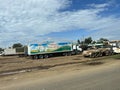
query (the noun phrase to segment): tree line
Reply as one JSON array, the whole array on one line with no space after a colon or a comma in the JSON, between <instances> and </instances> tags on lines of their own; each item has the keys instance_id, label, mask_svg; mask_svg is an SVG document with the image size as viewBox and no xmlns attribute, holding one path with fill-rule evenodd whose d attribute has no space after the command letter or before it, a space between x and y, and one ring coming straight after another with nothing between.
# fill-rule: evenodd
<instances>
[{"instance_id":1,"label":"tree line","mask_svg":"<svg viewBox=\"0 0 120 90\"><path fill-rule=\"evenodd\" d=\"M93 37L90 37L86 38L82 41L81 42L78 38L77 43L80 44L82 49L85 50L88 48L88 44L93 44L97 43L98 44L102 43L104 43L102 44L107 46L108 44L107 40L108 42L109 40L105 38L100 38L100 39L96 41L91 38Z\"/></svg>"},{"instance_id":2,"label":"tree line","mask_svg":"<svg viewBox=\"0 0 120 90\"><path fill-rule=\"evenodd\" d=\"M80 44L90 44L101 43L105 43L106 41L110 41L109 40L105 38L101 38L98 40L97 41L93 40L92 41L92 37L87 37L89 38L86 38L82 41L81 41L78 39L77 43Z\"/></svg>"}]
</instances>

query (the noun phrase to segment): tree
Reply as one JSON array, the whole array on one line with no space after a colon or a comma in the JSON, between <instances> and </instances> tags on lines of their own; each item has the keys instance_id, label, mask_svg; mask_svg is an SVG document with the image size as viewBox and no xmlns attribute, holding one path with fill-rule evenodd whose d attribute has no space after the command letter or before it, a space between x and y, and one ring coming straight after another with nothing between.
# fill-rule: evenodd
<instances>
[{"instance_id":1,"label":"tree","mask_svg":"<svg viewBox=\"0 0 120 90\"><path fill-rule=\"evenodd\" d=\"M19 47L23 47L24 46L20 43L15 43L15 45L14 43L12 47L15 48Z\"/></svg>"},{"instance_id":2,"label":"tree","mask_svg":"<svg viewBox=\"0 0 120 90\"><path fill-rule=\"evenodd\" d=\"M96 42L97 41L92 41L92 44L95 44Z\"/></svg>"},{"instance_id":3,"label":"tree","mask_svg":"<svg viewBox=\"0 0 120 90\"><path fill-rule=\"evenodd\" d=\"M109 41L108 39L104 38L100 38L99 40L100 42L104 42Z\"/></svg>"},{"instance_id":4,"label":"tree","mask_svg":"<svg viewBox=\"0 0 120 90\"><path fill-rule=\"evenodd\" d=\"M109 40L105 38L101 38L96 42L99 43L103 43L104 46L108 46L109 44L108 40L109 42Z\"/></svg>"},{"instance_id":5,"label":"tree","mask_svg":"<svg viewBox=\"0 0 120 90\"><path fill-rule=\"evenodd\" d=\"M80 40L78 38L77 43L80 44L81 44Z\"/></svg>"},{"instance_id":6,"label":"tree","mask_svg":"<svg viewBox=\"0 0 120 90\"><path fill-rule=\"evenodd\" d=\"M86 37L84 43L86 44L90 44L92 42L92 38L90 37L87 38Z\"/></svg>"},{"instance_id":7,"label":"tree","mask_svg":"<svg viewBox=\"0 0 120 90\"><path fill-rule=\"evenodd\" d=\"M5 50L2 48L0 48L0 52L3 51Z\"/></svg>"},{"instance_id":8,"label":"tree","mask_svg":"<svg viewBox=\"0 0 120 90\"><path fill-rule=\"evenodd\" d=\"M81 44L82 51L83 50L87 50L88 46L88 43L89 45L92 41L92 38L90 37L86 38L85 39L85 40L80 42Z\"/></svg>"}]
</instances>

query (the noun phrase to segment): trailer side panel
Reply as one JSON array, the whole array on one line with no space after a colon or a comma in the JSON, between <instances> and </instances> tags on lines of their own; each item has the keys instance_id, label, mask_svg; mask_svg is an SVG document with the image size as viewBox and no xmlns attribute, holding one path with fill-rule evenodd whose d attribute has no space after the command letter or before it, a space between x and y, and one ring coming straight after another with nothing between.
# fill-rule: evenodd
<instances>
[{"instance_id":1,"label":"trailer side panel","mask_svg":"<svg viewBox=\"0 0 120 90\"><path fill-rule=\"evenodd\" d=\"M34 55L39 54L52 53L63 52L72 51L72 43L67 42L63 42L61 43L50 43L36 44L32 44L28 45L28 55Z\"/></svg>"}]
</instances>

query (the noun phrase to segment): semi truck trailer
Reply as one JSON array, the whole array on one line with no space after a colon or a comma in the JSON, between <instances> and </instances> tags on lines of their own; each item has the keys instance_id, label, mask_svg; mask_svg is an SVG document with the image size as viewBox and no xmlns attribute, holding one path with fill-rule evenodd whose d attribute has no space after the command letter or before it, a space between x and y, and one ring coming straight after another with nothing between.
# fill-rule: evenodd
<instances>
[{"instance_id":1,"label":"semi truck trailer","mask_svg":"<svg viewBox=\"0 0 120 90\"><path fill-rule=\"evenodd\" d=\"M64 56L76 54L79 54L82 50L79 45L71 43L72 42L58 42L60 43L52 42L46 42L48 43L36 44L29 44L28 47L28 56L30 56L34 59L36 59L47 58L56 54L64 55Z\"/></svg>"},{"instance_id":2,"label":"semi truck trailer","mask_svg":"<svg viewBox=\"0 0 120 90\"><path fill-rule=\"evenodd\" d=\"M3 52L1 52L1 55L4 56L14 56L12 55L16 56L14 55L22 56L26 56L27 54L27 47L25 45L24 47L20 47L12 48L5 48Z\"/></svg>"},{"instance_id":3,"label":"semi truck trailer","mask_svg":"<svg viewBox=\"0 0 120 90\"><path fill-rule=\"evenodd\" d=\"M2 53L3 56L7 56L16 55L16 49L12 48L8 48L4 49L4 51Z\"/></svg>"}]
</instances>

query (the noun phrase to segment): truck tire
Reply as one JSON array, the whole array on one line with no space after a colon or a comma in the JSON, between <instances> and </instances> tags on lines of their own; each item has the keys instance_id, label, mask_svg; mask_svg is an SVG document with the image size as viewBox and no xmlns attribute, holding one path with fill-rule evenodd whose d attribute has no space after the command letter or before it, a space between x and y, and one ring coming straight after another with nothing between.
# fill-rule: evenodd
<instances>
[{"instance_id":1,"label":"truck tire","mask_svg":"<svg viewBox=\"0 0 120 90\"><path fill-rule=\"evenodd\" d=\"M109 55L111 55L109 56L113 55L113 53L111 50Z\"/></svg>"},{"instance_id":2,"label":"truck tire","mask_svg":"<svg viewBox=\"0 0 120 90\"><path fill-rule=\"evenodd\" d=\"M108 56L109 55L109 51L106 51L105 54L105 56Z\"/></svg>"},{"instance_id":3,"label":"truck tire","mask_svg":"<svg viewBox=\"0 0 120 90\"><path fill-rule=\"evenodd\" d=\"M106 56L106 53L104 52L103 51L102 56Z\"/></svg>"},{"instance_id":4,"label":"truck tire","mask_svg":"<svg viewBox=\"0 0 120 90\"><path fill-rule=\"evenodd\" d=\"M63 53L63 56L68 56L68 54L67 53Z\"/></svg>"},{"instance_id":5,"label":"truck tire","mask_svg":"<svg viewBox=\"0 0 120 90\"><path fill-rule=\"evenodd\" d=\"M31 59L34 59L34 56L30 56Z\"/></svg>"},{"instance_id":6,"label":"truck tire","mask_svg":"<svg viewBox=\"0 0 120 90\"><path fill-rule=\"evenodd\" d=\"M97 52L97 57L101 57L101 52Z\"/></svg>"},{"instance_id":7,"label":"truck tire","mask_svg":"<svg viewBox=\"0 0 120 90\"><path fill-rule=\"evenodd\" d=\"M39 55L39 59L43 59L45 57L43 55Z\"/></svg>"},{"instance_id":8,"label":"truck tire","mask_svg":"<svg viewBox=\"0 0 120 90\"><path fill-rule=\"evenodd\" d=\"M94 58L98 57L98 52L97 52L95 53L94 54Z\"/></svg>"},{"instance_id":9,"label":"truck tire","mask_svg":"<svg viewBox=\"0 0 120 90\"><path fill-rule=\"evenodd\" d=\"M66 54L68 55L66 56L71 56L73 54L70 52Z\"/></svg>"},{"instance_id":10,"label":"truck tire","mask_svg":"<svg viewBox=\"0 0 120 90\"><path fill-rule=\"evenodd\" d=\"M99 53L97 51L95 54L95 57L99 57Z\"/></svg>"},{"instance_id":11,"label":"truck tire","mask_svg":"<svg viewBox=\"0 0 120 90\"><path fill-rule=\"evenodd\" d=\"M76 54L75 51L72 51L71 54L74 55Z\"/></svg>"},{"instance_id":12,"label":"truck tire","mask_svg":"<svg viewBox=\"0 0 120 90\"><path fill-rule=\"evenodd\" d=\"M38 55L33 55L35 56L32 56L33 59L39 59Z\"/></svg>"},{"instance_id":13,"label":"truck tire","mask_svg":"<svg viewBox=\"0 0 120 90\"><path fill-rule=\"evenodd\" d=\"M49 56L50 55L46 54L45 53L44 58L49 58Z\"/></svg>"},{"instance_id":14,"label":"truck tire","mask_svg":"<svg viewBox=\"0 0 120 90\"><path fill-rule=\"evenodd\" d=\"M95 53L93 53L89 56L92 58L95 58Z\"/></svg>"},{"instance_id":15,"label":"truck tire","mask_svg":"<svg viewBox=\"0 0 120 90\"><path fill-rule=\"evenodd\" d=\"M77 55L81 53L82 52L78 51L76 53Z\"/></svg>"},{"instance_id":16,"label":"truck tire","mask_svg":"<svg viewBox=\"0 0 120 90\"><path fill-rule=\"evenodd\" d=\"M102 57L102 53L101 51L99 57Z\"/></svg>"}]
</instances>

